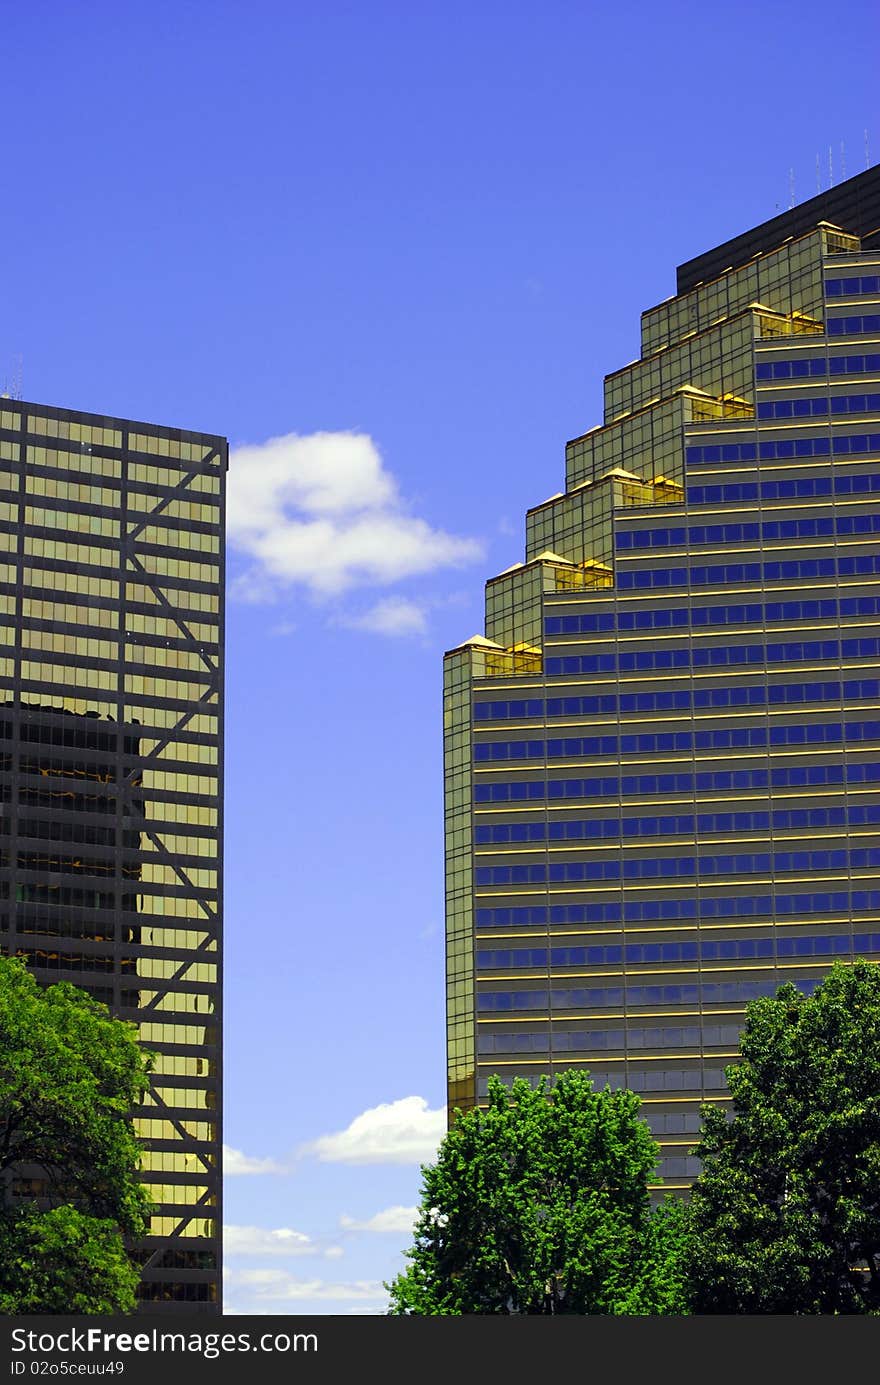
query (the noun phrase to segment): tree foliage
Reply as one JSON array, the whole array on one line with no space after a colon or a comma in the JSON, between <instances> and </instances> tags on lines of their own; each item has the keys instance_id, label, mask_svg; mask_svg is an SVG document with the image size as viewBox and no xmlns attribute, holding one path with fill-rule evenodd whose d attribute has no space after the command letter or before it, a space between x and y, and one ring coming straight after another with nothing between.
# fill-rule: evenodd
<instances>
[{"instance_id":1,"label":"tree foliage","mask_svg":"<svg viewBox=\"0 0 880 1385\"><path fill-rule=\"evenodd\" d=\"M685 1262L693 1311L716 1313L842 1314L880 1312L880 969L862 960L852 965L837 963L810 999L788 983L772 998L749 1003L741 1045L742 1063L727 1070L734 1117L729 1122L718 1108L704 1108L702 1137L696 1151L704 1165L692 1191Z\"/></svg>"},{"instance_id":2,"label":"tree foliage","mask_svg":"<svg viewBox=\"0 0 880 1385\"><path fill-rule=\"evenodd\" d=\"M559 1078L550 1095L518 1078L508 1090L498 1078L490 1078L487 1109L460 1114L441 1145L436 1164L424 1166L421 1207L407 1269L390 1284L391 1314L662 1314L682 1311L677 1263L682 1218L676 1203L652 1211L646 1186L656 1167L658 1149L638 1111L639 1098L627 1091L594 1090L588 1074L572 1070Z\"/></svg>"},{"instance_id":3,"label":"tree foliage","mask_svg":"<svg viewBox=\"0 0 880 1385\"><path fill-rule=\"evenodd\" d=\"M0 1168L4 1198L0 1211L0 1311L6 1314L52 1312L108 1313L133 1310L138 1273L125 1251L123 1236L142 1234L149 1205L138 1175L139 1149L129 1114L147 1086L148 1062L137 1044L134 1027L111 1017L107 1007L67 982L42 989L18 960L0 957ZM13 1194L13 1174L35 1177L48 1184L48 1199L26 1201Z\"/></svg>"},{"instance_id":4,"label":"tree foliage","mask_svg":"<svg viewBox=\"0 0 880 1385\"><path fill-rule=\"evenodd\" d=\"M0 1218L0 1314L111 1314L131 1311L136 1307L135 1292L139 1276L128 1256L117 1224L112 1219L89 1216L69 1204L43 1211L30 1207Z\"/></svg>"}]
</instances>

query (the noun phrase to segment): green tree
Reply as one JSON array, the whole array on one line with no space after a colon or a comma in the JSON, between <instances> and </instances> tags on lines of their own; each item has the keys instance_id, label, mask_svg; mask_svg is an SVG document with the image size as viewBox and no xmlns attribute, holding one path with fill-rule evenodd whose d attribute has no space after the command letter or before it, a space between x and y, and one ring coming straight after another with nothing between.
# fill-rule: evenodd
<instances>
[{"instance_id":1,"label":"green tree","mask_svg":"<svg viewBox=\"0 0 880 1385\"><path fill-rule=\"evenodd\" d=\"M389 1285L392 1315L520 1314L667 1314L682 1311L677 1263L682 1219L676 1203L651 1211L646 1183L656 1168L658 1149L638 1111L640 1099L628 1091L595 1090L587 1072L570 1071L559 1077L550 1095L518 1078L508 1090L497 1077L489 1078L488 1109L460 1113L441 1145L435 1165L424 1165L421 1207L407 1269Z\"/></svg>"},{"instance_id":2,"label":"green tree","mask_svg":"<svg viewBox=\"0 0 880 1385\"><path fill-rule=\"evenodd\" d=\"M739 1064L726 1069L732 1100L732 1120L716 1108L704 1107L701 1139L696 1151L704 1163L693 1189L689 1209L690 1232L684 1258L691 1307L695 1312L803 1314L872 1313L880 1312L880 968L859 960L852 965L836 964L810 999L787 983L773 997L748 1004Z\"/></svg>"},{"instance_id":3,"label":"green tree","mask_svg":"<svg viewBox=\"0 0 880 1385\"><path fill-rule=\"evenodd\" d=\"M0 1174L3 1180L0 1213L0 1312L7 1314L68 1312L107 1313L134 1310L138 1271L125 1251L124 1236L142 1234L149 1205L138 1171L140 1151L129 1114L146 1088L149 1062L137 1044L134 1026L111 1017L107 1007L67 982L42 989L18 959L0 958ZM46 1184L46 1198L25 1201L13 1192L13 1175L30 1177Z\"/></svg>"}]
</instances>

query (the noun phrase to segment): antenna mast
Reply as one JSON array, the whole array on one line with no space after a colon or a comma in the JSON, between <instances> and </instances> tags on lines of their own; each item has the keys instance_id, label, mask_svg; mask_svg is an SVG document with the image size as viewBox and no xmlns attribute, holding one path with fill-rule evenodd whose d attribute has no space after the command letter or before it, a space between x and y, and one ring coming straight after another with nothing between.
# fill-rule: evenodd
<instances>
[{"instance_id":1,"label":"antenna mast","mask_svg":"<svg viewBox=\"0 0 880 1385\"><path fill-rule=\"evenodd\" d=\"M16 354L12 359L12 370L6 377L2 397L20 400L22 396L22 354Z\"/></svg>"}]
</instances>

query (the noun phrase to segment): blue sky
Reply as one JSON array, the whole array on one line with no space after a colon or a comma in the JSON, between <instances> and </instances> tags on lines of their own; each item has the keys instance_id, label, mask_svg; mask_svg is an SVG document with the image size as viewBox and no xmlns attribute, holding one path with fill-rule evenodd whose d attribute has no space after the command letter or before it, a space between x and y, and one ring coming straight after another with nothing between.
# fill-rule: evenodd
<instances>
[{"instance_id":1,"label":"blue sky","mask_svg":"<svg viewBox=\"0 0 880 1385\"><path fill-rule=\"evenodd\" d=\"M498 0L173 0L35 0L4 9L1 381L21 375L25 399L224 433L231 441L227 750L226 1140L230 1312L380 1312L383 1281L400 1269L420 1172L443 1127L444 1077L440 677L442 652L482 628L482 581L522 558L523 512L563 486L563 442L600 421L601 376L638 355L638 313L674 292L674 265L788 207L792 172L797 202L821 188L852 174L880 156L876 71L880 18L873 0L855 0L838 13L812 0L727 4Z\"/></svg>"}]
</instances>

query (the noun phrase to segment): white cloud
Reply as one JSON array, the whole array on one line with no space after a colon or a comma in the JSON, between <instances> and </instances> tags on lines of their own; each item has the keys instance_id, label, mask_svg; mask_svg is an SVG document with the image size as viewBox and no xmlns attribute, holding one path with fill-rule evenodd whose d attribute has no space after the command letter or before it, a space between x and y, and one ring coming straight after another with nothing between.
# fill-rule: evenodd
<instances>
[{"instance_id":1,"label":"white cloud","mask_svg":"<svg viewBox=\"0 0 880 1385\"><path fill-rule=\"evenodd\" d=\"M276 601L280 594L278 588L258 569L252 568L233 577L230 583L230 595L236 600L244 604L270 604Z\"/></svg>"},{"instance_id":2,"label":"white cloud","mask_svg":"<svg viewBox=\"0 0 880 1385\"><path fill-rule=\"evenodd\" d=\"M419 1208L395 1205L377 1213L367 1220L360 1221L346 1215L340 1216L340 1227L344 1230L370 1232L406 1234L411 1232L418 1215Z\"/></svg>"},{"instance_id":3,"label":"white cloud","mask_svg":"<svg viewBox=\"0 0 880 1385\"><path fill-rule=\"evenodd\" d=\"M266 1268L250 1270L229 1270L225 1277L226 1281L236 1287L238 1299L247 1294L258 1302L285 1302L306 1300L344 1302L383 1302L387 1300L387 1292L379 1281L362 1280L349 1282L336 1282L315 1278L307 1279L295 1277L283 1269Z\"/></svg>"},{"instance_id":4,"label":"white cloud","mask_svg":"<svg viewBox=\"0 0 880 1385\"><path fill-rule=\"evenodd\" d=\"M354 628L394 636L406 636L425 633L427 626L426 616L423 607L410 599L399 596L391 596L380 600L362 615L346 619L345 623Z\"/></svg>"},{"instance_id":5,"label":"white cloud","mask_svg":"<svg viewBox=\"0 0 880 1385\"><path fill-rule=\"evenodd\" d=\"M390 1103L383 1103L360 1114L343 1131L323 1136L305 1146L301 1152L314 1155L323 1162L336 1162L350 1164L403 1164L429 1162L435 1158L438 1146L446 1132L446 1113L444 1108L430 1109L426 1100L417 1096L409 1096Z\"/></svg>"},{"instance_id":6,"label":"white cloud","mask_svg":"<svg viewBox=\"0 0 880 1385\"><path fill-rule=\"evenodd\" d=\"M230 542L255 564L232 583L232 595L244 600L265 602L289 585L302 585L317 595L334 595L357 585L386 585L400 579L471 561L483 555L481 543L449 534L406 511L394 476L386 469L376 445L368 435L350 432L320 432L309 435L290 434L234 449L230 461L227 524Z\"/></svg>"},{"instance_id":7,"label":"white cloud","mask_svg":"<svg viewBox=\"0 0 880 1385\"><path fill-rule=\"evenodd\" d=\"M223 1171L225 1176L248 1175L285 1174L290 1170L271 1158L257 1158L249 1156L231 1147L223 1145Z\"/></svg>"},{"instance_id":8,"label":"white cloud","mask_svg":"<svg viewBox=\"0 0 880 1385\"><path fill-rule=\"evenodd\" d=\"M328 1253L307 1235L289 1228L268 1229L252 1226L225 1225L223 1229L224 1250L227 1255L258 1255L283 1256L324 1255Z\"/></svg>"},{"instance_id":9,"label":"white cloud","mask_svg":"<svg viewBox=\"0 0 880 1385\"><path fill-rule=\"evenodd\" d=\"M260 532L274 525L279 507L287 505L315 514L334 515L384 507L397 501L397 487L394 478L385 470L377 448L368 434L323 431L308 435L289 434L269 439L262 444L241 446L233 450L234 464L230 469L230 499L234 495L235 505L230 505L235 532L253 531Z\"/></svg>"}]
</instances>

